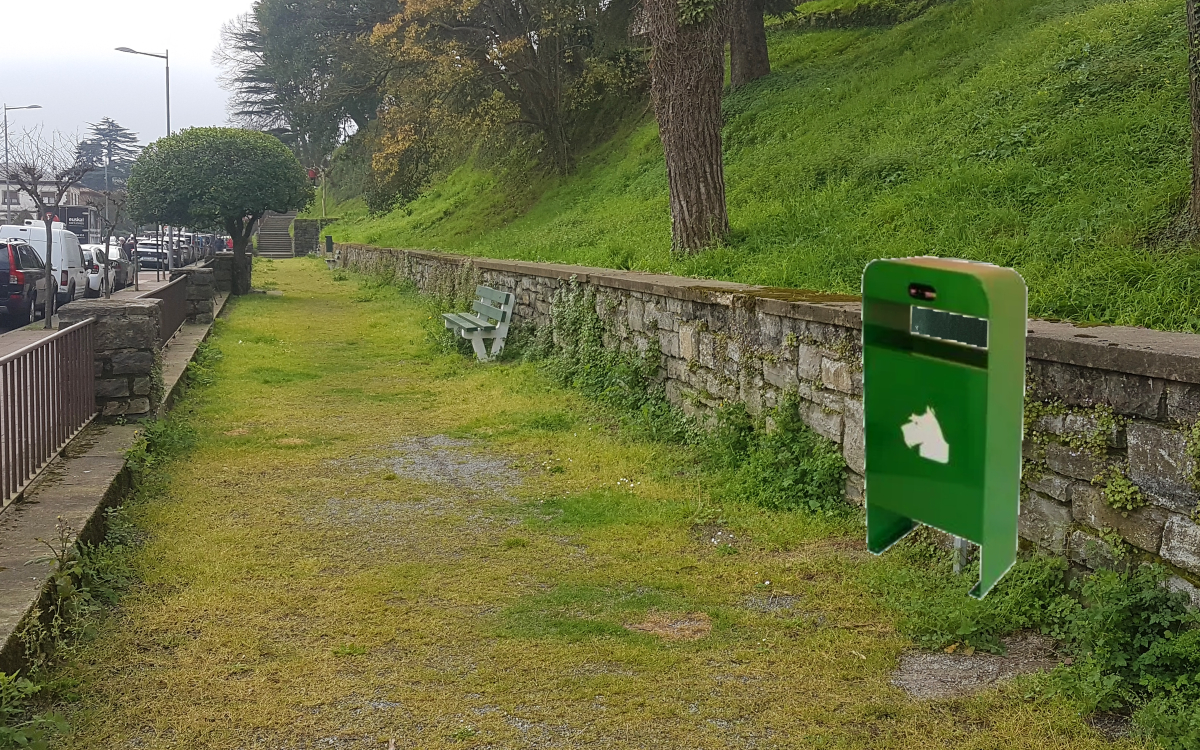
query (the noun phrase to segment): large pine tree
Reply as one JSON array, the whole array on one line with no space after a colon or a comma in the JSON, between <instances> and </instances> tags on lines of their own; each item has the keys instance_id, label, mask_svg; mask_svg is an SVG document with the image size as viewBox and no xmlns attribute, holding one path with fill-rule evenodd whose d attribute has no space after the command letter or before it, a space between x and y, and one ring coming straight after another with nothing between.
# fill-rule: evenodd
<instances>
[{"instance_id":1,"label":"large pine tree","mask_svg":"<svg viewBox=\"0 0 1200 750\"><path fill-rule=\"evenodd\" d=\"M86 176L82 184L86 187L96 190L110 190L123 187L128 179L131 166L141 151L137 134L121 126L110 118L105 117L100 122L90 124L88 137L80 142L78 148L78 155L82 161L95 165L95 169Z\"/></svg>"}]
</instances>

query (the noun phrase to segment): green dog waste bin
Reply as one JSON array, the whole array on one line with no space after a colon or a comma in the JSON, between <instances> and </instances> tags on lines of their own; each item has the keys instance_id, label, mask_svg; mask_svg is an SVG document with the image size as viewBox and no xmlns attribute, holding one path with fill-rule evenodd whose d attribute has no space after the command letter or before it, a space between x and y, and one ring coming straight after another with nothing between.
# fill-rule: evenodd
<instances>
[{"instance_id":1,"label":"green dog waste bin","mask_svg":"<svg viewBox=\"0 0 1200 750\"><path fill-rule=\"evenodd\" d=\"M1014 563L1016 557L1023 419L1027 299L1025 283L1015 271L988 264L930 257L872 261L863 277L864 390L868 548L878 555L905 536L919 522L979 544L981 579L970 595L981 599Z\"/></svg>"}]
</instances>

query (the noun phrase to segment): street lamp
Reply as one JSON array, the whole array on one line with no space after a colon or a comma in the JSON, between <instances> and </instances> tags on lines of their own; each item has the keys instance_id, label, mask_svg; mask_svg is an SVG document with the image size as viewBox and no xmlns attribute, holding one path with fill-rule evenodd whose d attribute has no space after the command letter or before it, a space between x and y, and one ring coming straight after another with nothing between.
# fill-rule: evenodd
<instances>
[{"instance_id":1,"label":"street lamp","mask_svg":"<svg viewBox=\"0 0 1200 750\"><path fill-rule=\"evenodd\" d=\"M11 188L9 180L10 176L8 124L7 113L11 110L40 109L42 105L29 105L14 107L3 104L3 122L5 149L5 191L4 195L5 211L5 223L11 223Z\"/></svg>"},{"instance_id":2,"label":"street lamp","mask_svg":"<svg viewBox=\"0 0 1200 750\"><path fill-rule=\"evenodd\" d=\"M127 47L117 47L116 51L124 53L147 56L165 60L166 84L166 124L168 137L172 134L170 118L170 82L169 59L169 49L162 54L138 51ZM169 268L173 266L173 252L168 251L169 264ZM161 241L159 246L161 250Z\"/></svg>"},{"instance_id":3,"label":"street lamp","mask_svg":"<svg viewBox=\"0 0 1200 750\"><path fill-rule=\"evenodd\" d=\"M137 51L127 47L117 47L116 51L125 53L148 56L164 60L166 68L166 113L167 135L171 135L170 112L170 85L169 62L169 50L161 54Z\"/></svg>"}]
</instances>

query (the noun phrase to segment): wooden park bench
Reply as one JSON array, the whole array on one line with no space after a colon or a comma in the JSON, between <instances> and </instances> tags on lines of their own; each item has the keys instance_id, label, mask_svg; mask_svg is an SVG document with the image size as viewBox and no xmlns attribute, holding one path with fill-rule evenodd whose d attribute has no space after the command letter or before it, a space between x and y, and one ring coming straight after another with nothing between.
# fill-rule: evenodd
<instances>
[{"instance_id":1,"label":"wooden park bench","mask_svg":"<svg viewBox=\"0 0 1200 750\"><path fill-rule=\"evenodd\" d=\"M460 313L447 313L442 315L446 328L456 330L462 338L469 340L479 360L485 362L492 360L502 351L510 324L515 299L515 295L478 285L475 293L478 299L472 306L472 312ZM492 341L490 355L484 341Z\"/></svg>"}]
</instances>

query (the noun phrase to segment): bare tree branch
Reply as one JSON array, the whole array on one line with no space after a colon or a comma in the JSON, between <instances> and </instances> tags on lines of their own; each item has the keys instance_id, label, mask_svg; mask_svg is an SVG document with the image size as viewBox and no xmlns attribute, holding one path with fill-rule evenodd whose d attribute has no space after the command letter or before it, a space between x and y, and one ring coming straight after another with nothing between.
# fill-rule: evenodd
<instances>
[{"instance_id":1,"label":"bare tree branch","mask_svg":"<svg viewBox=\"0 0 1200 750\"><path fill-rule=\"evenodd\" d=\"M41 126L25 131L16 141L13 147L8 180L32 199L40 216L45 223L45 276L46 280L45 327L51 329L55 303L53 268L53 223L68 191L79 184L82 178L96 166L80 156L80 137L66 135L58 131L46 132Z\"/></svg>"}]
</instances>

